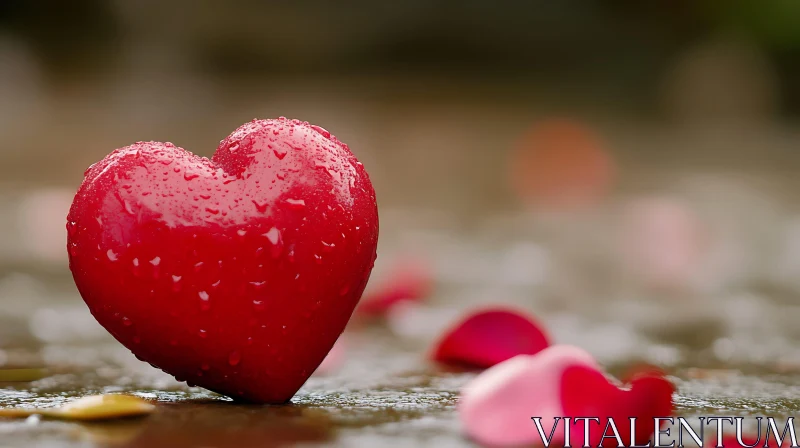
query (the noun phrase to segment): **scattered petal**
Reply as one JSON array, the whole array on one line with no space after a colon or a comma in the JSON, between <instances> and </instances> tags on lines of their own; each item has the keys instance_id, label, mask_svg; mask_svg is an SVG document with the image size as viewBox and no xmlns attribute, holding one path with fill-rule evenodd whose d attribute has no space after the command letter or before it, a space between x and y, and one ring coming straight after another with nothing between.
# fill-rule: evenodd
<instances>
[{"instance_id":1,"label":"scattered petal","mask_svg":"<svg viewBox=\"0 0 800 448\"><path fill-rule=\"evenodd\" d=\"M520 355L486 370L464 388L459 405L459 418L470 437L483 444L504 446L515 445L542 444L541 437L530 418L538 416L545 434L549 434L554 425L555 417L598 417L601 421L589 423L589 446L598 446L609 418L613 419L622 441L628 447L631 432L629 417L652 422L654 417L670 416L673 409L672 395L675 387L659 372L653 369L641 370L633 375L629 387L622 389L610 381L591 356L580 348L556 344L535 355ZM569 437L571 446L584 446L583 422L572 424ZM653 434L653 425L637 425L634 438L636 444L645 444ZM564 424L562 419L555 427L551 444L561 446L565 443Z\"/></svg>"},{"instance_id":2,"label":"scattered petal","mask_svg":"<svg viewBox=\"0 0 800 448\"><path fill-rule=\"evenodd\" d=\"M442 363L482 368L487 368L518 355L534 355L549 346L548 336L539 324L532 318L520 312L509 309L494 308L476 311L466 317L445 333L435 346L432 356L434 360Z\"/></svg>"},{"instance_id":3,"label":"scattered petal","mask_svg":"<svg viewBox=\"0 0 800 448\"><path fill-rule=\"evenodd\" d=\"M0 409L0 418L26 418L32 415L40 415L44 417L69 420L93 421L142 416L152 413L155 409L154 405L138 397L129 395L111 394L113 395L97 395L84 397L57 408L34 409L22 408L12 408Z\"/></svg>"},{"instance_id":4,"label":"scattered petal","mask_svg":"<svg viewBox=\"0 0 800 448\"><path fill-rule=\"evenodd\" d=\"M629 417L636 417L643 422L653 422L654 417L663 417L671 415L673 408L672 395L676 389L659 370L651 368L645 369L630 375L629 388L622 389L610 382L601 370L579 366L572 366L564 370L561 386L562 405L566 416L598 416L600 420L599 424L590 426L591 446L597 446L600 442L609 416L612 418L624 442L628 444L631 432ZM654 433L652 424L636 425L634 444L639 445L646 443ZM583 435L572 434L573 444L579 440L583 444Z\"/></svg>"},{"instance_id":5,"label":"scattered petal","mask_svg":"<svg viewBox=\"0 0 800 448\"><path fill-rule=\"evenodd\" d=\"M458 405L459 418L464 429L471 438L485 445L513 446L542 443L531 417L542 417L541 424L548 431L553 425L553 417L564 416L561 400L560 386L564 370L571 366L583 366L593 369L600 369L594 359L586 352L576 347L555 344L535 355L520 355L492 367L483 372L464 387ZM555 432L552 446L560 446L563 442L563 423L560 423Z\"/></svg>"},{"instance_id":6,"label":"scattered petal","mask_svg":"<svg viewBox=\"0 0 800 448\"><path fill-rule=\"evenodd\" d=\"M383 317L397 304L405 302L417 302L427 297L432 290L433 280L431 272L428 266L418 260L407 260L397 264L394 268L388 279L364 297L360 306L355 310L358 316L367 318Z\"/></svg>"}]
</instances>

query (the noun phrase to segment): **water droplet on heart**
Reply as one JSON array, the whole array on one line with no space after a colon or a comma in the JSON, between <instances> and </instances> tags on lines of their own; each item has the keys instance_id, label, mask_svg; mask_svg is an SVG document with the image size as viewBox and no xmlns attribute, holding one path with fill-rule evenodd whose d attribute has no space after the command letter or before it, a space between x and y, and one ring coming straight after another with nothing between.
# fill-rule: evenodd
<instances>
[{"instance_id":1,"label":"water droplet on heart","mask_svg":"<svg viewBox=\"0 0 800 448\"><path fill-rule=\"evenodd\" d=\"M210 370L210 365L206 363L204 363L201 365L201 369L204 371L206 371Z\"/></svg>"},{"instance_id":2,"label":"water droplet on heart","mask_svg":"<svg viewBox=\"0 0 800 448\"><path fill-rule=\"evenodd\" d=\"M341 296L343 296L347 294L349 290L349 285L346 285L340 289L339 294Z\"/></svg>"},{"instance_id":3,"label":"water droplet on heart","mask_svg":"<svg viewBox=\"0 0 800 448\"><path fill-rule=\"evenodd\" d=\"M180 282L182 277L180 276L172 275L172 279L173 283L172 288L173 292L177 292L181 290L182 286Z\"/></svg>"},{"instance_id":4,"label":"water droplet on heart","mask_svg":"<svg viewBox=\"0 0 800 448\"><path fill-rule=\"evenodd\" d=\"M243 229L239 229L238 231L237 229L237 235L239 235L241 237L245 236L247 232L247 231Z\"/></svg>"},{"instance_id":5,"label":"water droplet on heart","mask_svg":"<svg viewBox=\"0 0 800 448\"><path fill-rule=\"evenodd\" d=\"M134 258L132 261L133 266L137 267L139 266L139 262L138 258Z\"/></svg>"},{"instance_id":6,"label":"water droplet on heart","mask_svg":"<svg viewBox=\"0 0 800 448\"><path fill-rule=\"evenodd\" d=\"M196 173L191 173L187 171L188 172L184 172L184 176L183 176L186 181L190 181L200 176Z\"/></svg>"},{"instance_id":7,"label":"water droplet on heart","mask_svg":"<svg viewBox=\"0 0 800 448\"><path fill-rule=\"evenodd\" d=\"M288 333L287 326L285 325L283 325L281 330L282 334L286 335Z\"/></svg>"},{"instance_id":8,"label":"water droplet on heart","mask_svg":"<svg viewBox=\"0 0 800 448\"><path fill-rule=\"evenodd\" d=\"M211 197L211 195L207 194L199 194L198 196L203 199L206 200L210 199Z\"/></svg>"},{"instance_id":9,"label":"water droplet on heart","mask_svg":"<svg viewBox=\"0 0 800 448\"><path fill-rule=\"evenodd\" d=\"M123 317L122 320L123 325L126 326L131 326L133 323L129 318L125 317Z\"/></svg>"},{"instance_id":10,"label":"water droplet on heart","mask_svg":"<svg viewBox=\"0 0 800 448\"><path fill-rule=\"evenodd\" d=\"M117 254L112 251L114 250L109 249L107 252L107 256L110 261L116 261L117 259Z\"/></svg>"},{"instance_id":11,"label":"water droplet on heart","mask_svg":"<svg viewBox=\"0 0 800 448\"><path fill-rule=\"evenodd\" d=\"M255 290L259 290L263 289L266 284L266 281L256 281L252 282L248 282L254 287Z\"/></svg>"},{"instance_id":12,"label":"water droplet on heart","mask_svg":"<svg viewBox=\"0 0 800 448\"><path fill-rule=\"evenodd\" d=\"M254 198L252 201L256 207L257 211L260 213L265 213L267 210L268 206L268 202L266 201L262 203L257 202Z\"/></svg>"},{"instance_id":13,"label":"water droplet on heart","mask_svg":"<svg viewBox=\"0 0 800 448\"><path fill-rule=\"evenodd\" d=\"M324 137L329 139L332 137L331 136L330 132L320 126L314 125L309 126Z\"/></svg>"},{"instance_id":14,"label":"water droplet on heart","mask_svg":"<svg viewBox=\"0 0 800 448\"><path fill-rule=\"evenodd\" d=\"M234 366L238 365L240 363L241 359L241 355L238 351L234 351L230 353L228 360L229 365Z\"/></svg>"},{"instance_id":15,"label":"water droplet on heart","mask_svg":"<svg viewBox=\"0 0 800 448\"><path fill-rule=\"evenodd\" d=\"M205 210L210 213L214 215L219 214L219 209L212 208L210 207L206 207Z\"/></svg>"},{"instance_id":16,"label":"water droplet on heart","mask_svg":"<svg viewBox=\"0 0 800 448\"><path fill-rule=\"evenodd\" d=\"M265 305L263 300L254 300L253 303L254 306L257 311L262 311L265 309Z\"/></svg>"},{"instance_id":17,"label":"water droplet on heart","mask_svg":"<svg viewBox=\"0 0 800 448\"><path fill-rule=\"evenodd\" d=\"M199 273L202 268L204 263L203 262L199 262L194 265L194 271Z\"/></svg>"},{"instance_id":18,"label":"water droplet on heart","mask_svg":"<svg viewBox=\"0 0 800 448\"><path fill-rule=\"evenodd\" d=\"M283 246L280 231L276 227L272 227L267 233L263 234L270 242L272 246L271 254L272 258L277 259L280 255L282 251Z\"/></svg>"},{"instance_id":19,"label":"water droplet on heart","mask_svg":"<svg viewBox=\"0 0 800 448\"><path fill-rule=\"evenodd\" d=\"M282 160L287 154L289 152L282 148L273 148L273 151L276 157L280 160Z\"/></svg>"},{"instance_id":20,"label":"water droplet on heart","mask_svg":"<svg viewBox=\"0 0 800 448\"><path fill-rule=\"evenodd\" d=\"M240 145L238 144L240 143L236 142L231 145L228 147L229 152L233 153L237 150L238 150Z\"/></svg>"},{"instance_id":21,"label":"water droplet on heart","mask_svg":"<svg viewBox=\"0 0 800 448\"><path fill-rule=\"evenodd\" d=\"M302 199L286 199L286 202L294 209L304 209L305 207L305 201Z\"/></svg>"},{"instance_id":22,"label":"water droplet on heart","mask_svg":"<svg viewBox=\"0 0 800 448\"><path fill-rule=\"evenodd\" d=\"M322 256L317 254L314 254L315 262L318 264L322 264Z\"/></svg>"},{"instance_id":23,"label":"water droplet on heart","mask_svg":"<svg viewBox=\"0 0 800 448\"><path fill-rule=\"evenodd\" d=\"M246 342L248 346L249 345L252 345L253 343L254 342L252 337L248 337Z\"/></svg>"},{"instance_id":24,"label":"water droplet on heart","mask_svg":"<svg viewBox=\"0 0 800 448\"><path fill-rule=\"evenodd\" d=\"M210 309L209 294L205 291L199 291L198 295L201 301L201 303L200 307L201 311L206 311Z\"/></svg>"},{"instance_id":25,"label":"water droplet on heart","mask_svg":"<svg viewBox=\"0 0 800 448\"><path fill-rule=\"evenodd\" d=\"M124 209L125 209L127 213L131 215L135 215L135 213L132 208L132 206L128 200L123 200Z\"/></svg>"},{"instance_id":26,"label":"water droplet on heart","mask_svg":"<svg viewBox=\"0 0 800 448\"><path fill-rule=\"evenodd\" d=\"M211 284L212 288L216 288L215 289L220 285L221 281L221 279Z\"/></svg>"},{"instance_id":27,"label":"water droplet on heart","mask_svg":"<svg viewBox=\"0 0 800 448\"><path fill-rule=\"evenodd\" d=\"M201 338L205 338L207 337L207 333L206 330L200 329L198 333L198 336Z\"/></svg>"},{"instance_id":28,"label":"water droplet on heart","mask_svg":"<svg viewBox=\"0 0 800 448\"><path fill-rule=\"evenodd\" d=\"M335 247L335 243L327 243L324 241L322 241L323 249L326 252L332 252Z\"/></svg>"},{"instance_id":29,"label":"water droplet on heart","mask_svg":"<svg viewBox=\"0 0 800 448\"><path fill-rule=\"evenodd\" d=\"M160 257L157 256L151 260L150 259L150 263L154 266L158 266L159 265L161 260Z\"/></svg>"}]
</instances>

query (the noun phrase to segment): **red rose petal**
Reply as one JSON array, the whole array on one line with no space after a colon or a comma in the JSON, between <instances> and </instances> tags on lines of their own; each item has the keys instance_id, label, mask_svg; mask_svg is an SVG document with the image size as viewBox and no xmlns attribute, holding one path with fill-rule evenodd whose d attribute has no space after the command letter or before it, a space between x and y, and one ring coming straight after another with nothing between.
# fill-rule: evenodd
<instances>
[{"instance_id":1,"label":"red rose petal","mask_svg":"<svg viewBox=\"0 0 800 448\"><path fill-rule=\"evenodd\" d=\"M499 446L542 445L541 439L531 417L541 417L541 425L547 435L553 426L554 417L564 417L561 400L560 387L565 369L577 366L593 369L600 369L591 355L576 346L556 345L547 348L535 355L521 355L496 365L481 373L463 388L458 404L459 419L465 432L474 440L486 445ZM563 420L555 430L551 446L563 446L564 436ZM572 444L577 448L583 445Z\"/></svg>"},{"instance_id":2,"label":"red rose petal","mask_svg":"<svg viewBox=\"0 0 800 448\"><path fill-rule=\"evenodd\" d=\"M561 388L561 395L565 416L596 417L600 419L599 423L590 423L590 445L598 446L609 418L613 418L614 422L624 443L630 445L631 428L629 417L636 417L638 423L635 429L635 444L645 444L654 433L653 421L654 417L669 417L673 409L672 396L675 387L659 372L653 369L644 370L632 376L629 389L622 389L611 383L601 371L579 366L573 366L565 370ZM580 423L580 431L574 431L571 435L574 444L584 444L583 423ZM613 438L605 438L603 446L617 446L617 441Z\"/></svg>"},{"instance_id":3,"label":"red rose petal","mask_svg":"<svg viewBox=\"0 0 800 448\"><path fill-rule=\"evenodd\" d=\"M385 281L372 291L366 294L360 305L356 310L356 314L362 318L377 317L383 317L396 305L406 301L417 302L427 297L432 289L433 279L430 269L425 263L416 260L407 260L397 263L392 272Z\"/></svg>"},{"instance_id":4,"label":"red rose petal","mask_svg":"<svg viewBox=\"0 0 800 448\"><path fill-rule=\"evenodd\" d=\"M472 313L446 332L436 345L431 358L437 362L482 368L487 368L521 354L533 355L550 346L546 333L534 319L517 311L506 309L486 309Z\"/></svg>"}]
</instances>

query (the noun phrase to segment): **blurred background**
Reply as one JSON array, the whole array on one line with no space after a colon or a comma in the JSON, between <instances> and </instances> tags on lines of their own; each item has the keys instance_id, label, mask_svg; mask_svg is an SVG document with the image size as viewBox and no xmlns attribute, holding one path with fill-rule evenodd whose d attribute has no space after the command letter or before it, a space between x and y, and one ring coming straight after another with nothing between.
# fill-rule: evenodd
<instances>
[{"instance_id":1,"label":"blurred background","mask_svg":"<svg viewBox=\"0 0 800 448\"><path fill-rule=\"evenodd\" d=\"M114 149L141 140L167 141L210 157L218 142L246 120L286 116L319 124L347 143L369 171L378 195L381 223L379 255L372 283L387 279L398 264L415 263L428 270L436 285L425 306L408 307L388 317L388 332L423 347L465 309L482 304L511 304L538 315L559 342L580 344L609 366L643 360L667 368L732 366L761 375L800 369L800 167L800 1L696 1L478 1L225 2L197 1L3 0L0 4L0 295L0 366L51 364L93 368L110 337L93 321L77 293L67 266L65 215L85 169ZM111 362L133 370L125 352Z\"/></svg>"}]
</instances>

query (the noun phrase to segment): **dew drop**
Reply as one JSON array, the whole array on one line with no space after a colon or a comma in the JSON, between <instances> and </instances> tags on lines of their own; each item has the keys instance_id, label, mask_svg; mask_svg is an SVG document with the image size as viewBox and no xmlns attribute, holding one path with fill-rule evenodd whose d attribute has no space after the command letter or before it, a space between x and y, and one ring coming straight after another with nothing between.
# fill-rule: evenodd
<instances>
[{"instance_id":1,"label":"dew drop","mask_svg":"<svg viewBox=\"0 0 800 448\"><path fill-rule=\"evenodd\" d=\"M201 338L205 338L207 337L207 333L206 330L200 329L198 333L199 337Z\"/></svg>"},{"instance_id":2,"label":"dew drop","mask_svg":"<svg viewBox=\"0 0 800 448\"><path fill-rule=\"evenodd\" d=\"M130 326L133 324L131 320L129 318L125 317L123 317L122 320L123 325L126 326Z\"/></svg>"},{"instance_id":3,"label":"dew drop","mask_svg":"<svg viewBox=\"0 0 800 448\"><path fill-rule=\"evenodd\" d=\"M286 199L286 201L292 208L297 209L304 209L305 207L305 201L302 199Z\"/></svg>"},{"instance_id":4,"label":"dew drop","mask_svg":"<svg viewBox=\"0 0 800 448\"><path fill-rule=\"evenodd\" d=\"M280 160L282 160L287 154L289 152L284 149L273 148L273 151L276 157Z\"/></svg>"},{"instance_id":5,"label":"dew drop","mask_svg":"<svg viewBox=\"0 0 800 448\"><path fill-rule=\"evenodd\" d=\"M241 359L241 355L238 351L234 351L230 353L228 360L229 365L234 366L238 365L240 363Z\"/></svg>"},{"instance_id":6,"label":"dew drop","mask_svg":"<svg viewBox=\"0 0 800 448\"><path fill-rule=\"evenodd\" d=\"M156 256L154 259L150 260L150 262L153 266L157 266L159 265L161 260L160 257Z\"/></svg>"},{"instance_id":7,"label":"dew drop","mask_svg":"<svg viewBox=\"0 0 800 448\"><path fill-rule=\"evenodd\" d=\"M330 132L320 126L314 125L309 126L324 137L329 139L332 137L331 136Z\"/></svg>"},{"instance_id":8,"label":"dew drop","mask_svg":"<svg viewBox=\"0 0 800 448\"><path fill-rule=\"evenodd\" d=\"M110 261L116 261L117 259L117 254L112 251L114 250L109 249L107 252L107 256Z\"/></svg>"},{"instance_id":9,"label":"dew drop","mask_svg":"<svg viewBox=\"0 0 800 448\"><path fill-rule=\"evenodd\" d=\"M187 172L184 173L184 176L183 176L186 181L190 181L200 176L196 173L191 173L187 171Z\"/></svg>"},{"instance_id":10,"label":"dew drop","mask_svg":"<svg viewBox=\"0 0 800 448\"><path fill-rule=\"evenodd\" d=\"M237 229L237 235L239 235L241 237L245 236L247 232L247 231L243 229L239 229L238 231Z\"/></svg>"}]
</instances>

